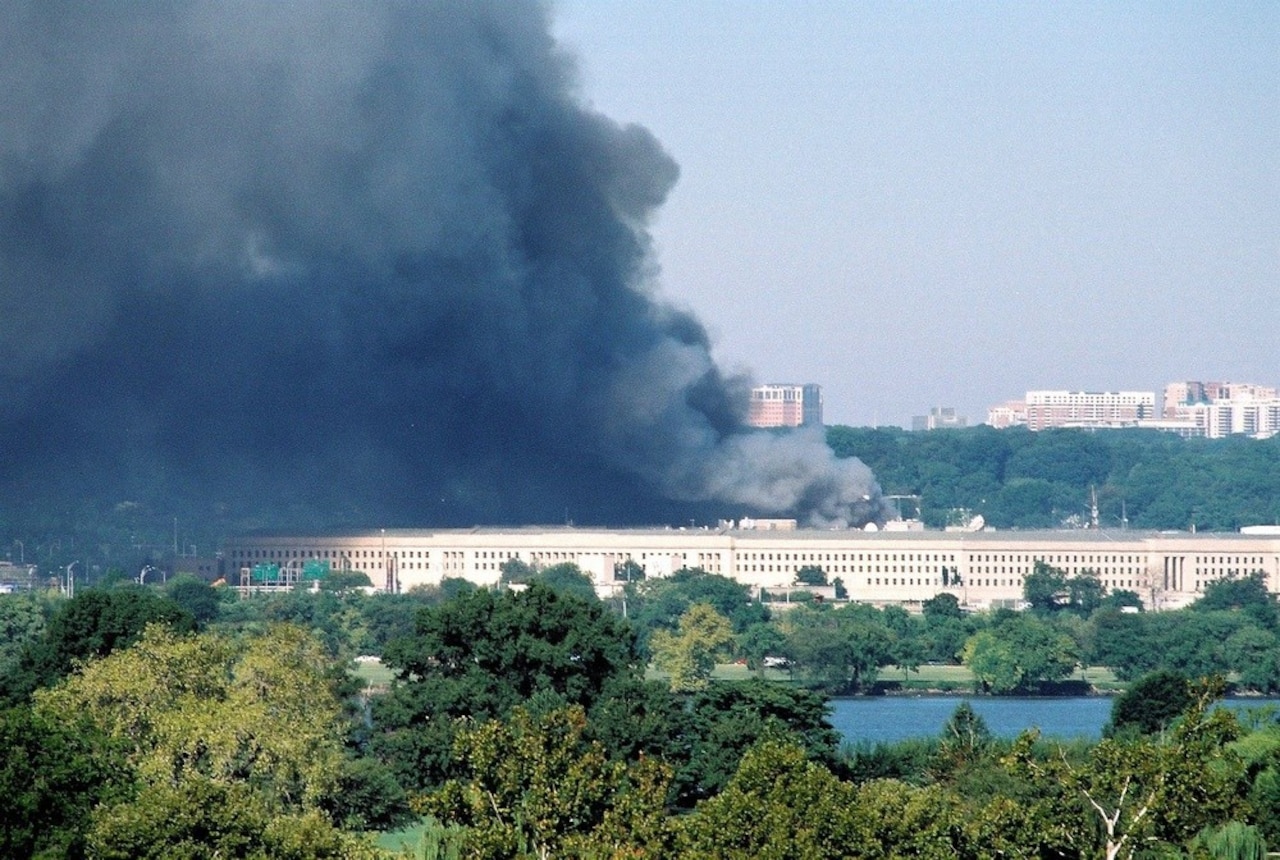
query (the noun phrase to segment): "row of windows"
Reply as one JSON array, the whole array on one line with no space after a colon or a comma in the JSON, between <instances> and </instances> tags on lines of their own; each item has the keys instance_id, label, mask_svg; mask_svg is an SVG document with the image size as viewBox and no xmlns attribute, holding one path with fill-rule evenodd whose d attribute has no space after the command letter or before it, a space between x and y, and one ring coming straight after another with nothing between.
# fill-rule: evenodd
<instances>
[{"instance_id":1,"label":"row of windows","mask_svg":"<svg viewBox=\"0 0 1280 860\"><path fill-rule=\"evenodd\" d=\"M752 553L738 553L739 558L748 561L791 561L804 563L874 561L955 562L955 555L919 553Z\"/></svg>"},{"instance_id":2,"label":"row of windows","mask_svg":"<svg viewBox=\"0 0 1280 860\"><path fill-rule=\"evenodd\" d=\"M782 552L738 552L741 573L792 573L804 564L821 563L829 574L937 574L939 564L956 572L955 553L831 552L790 553ZM469 559L478 570L497 570L501 561L521 556L514 550L450 550L308 549L236 549L228 553L234 562L244 565L258 561L286 561L296 559L327 559L340 566L382 565L387 558L396 559L403 569L430 570L433 552L447 571L466 571ZM1145 556L1129 554L1075 554L977 553L970 556L969 575L978 581L1014 582L1001 576L1024 576L1033 562L1042 560L1073 573L1092 570L1110 587L1127 588L1141 587L1146 577ZM1225 575L1245 573L1266 568L1268 556L1225 555L1193 555L1195 587ZM697 552L697 565L718 573L734 555L731 551ZM579 560L580 552L547 550L528 553L533 562L550 563ZM653 558L675 566L695 556L673 551L652 553ZM639 553L642 565L649 560L650 552ZM632 559L631 552L621 556Z\"/></svg>"}]
</instances>

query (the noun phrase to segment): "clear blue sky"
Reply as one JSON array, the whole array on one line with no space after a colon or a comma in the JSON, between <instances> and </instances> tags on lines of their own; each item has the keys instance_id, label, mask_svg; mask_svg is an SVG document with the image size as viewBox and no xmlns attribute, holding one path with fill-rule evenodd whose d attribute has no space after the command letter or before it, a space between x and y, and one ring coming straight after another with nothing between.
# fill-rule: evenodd
<instances>
[{"instance_id":1,"label":"clear blue sky","mask_svg":"<svg viewBox=\"0 0 1280 860\"><path fill-rule=\"evenodd\" d=\"M679 162L682 178L653 225L663 295L696 311L710 329L723 365L750 368L761 381L819 382L825 388L828 423L902 424L934 405L954 405L978 424L988 406L1035 388L1156 390L1174 379L1226 379L1280 385L1280 3L944 3L561 0L554 5L557 37L577 55L582 99L615 120L649 127Z\"/></svg>"}]
</instances>

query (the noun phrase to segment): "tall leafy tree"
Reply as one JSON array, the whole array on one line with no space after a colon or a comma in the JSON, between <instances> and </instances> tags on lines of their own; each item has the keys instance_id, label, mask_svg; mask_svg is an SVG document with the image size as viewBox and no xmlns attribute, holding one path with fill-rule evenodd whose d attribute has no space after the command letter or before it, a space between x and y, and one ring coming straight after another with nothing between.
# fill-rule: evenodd
<instances>
[{"instance_id":1,"label":"tall leafy tree","mask_svg":"<svg viewBox=\"0 0 1280 860\"><path fill-rule=\"evenodd\" d=\"M994 692L1004 693L1029 690L1042 683L1059 680L1070 674L1078 664L1079 654L1076 644L1071 638L1048 623L1030 615L1012 615L971 637L964 647L964 661L982 685Z\"/></svg>"},{"instance_id":2,"label":"tall leafy tree","mask_svg":"<svg viewBox=\"0 0 1280 860\"><path fill-rule=\"evenodd\" d=\"M671 690L679 692L687 692L704 689L708 686L718 658L726 655L728 647L734 639L730 622L709 604L694 604L681 615L677 631L673 633L664 629L655 632L650 643L655 666L669 675Z\"/></svg>"},{"instance_id":3,"label":"tall leafy tree","mask_svg":"<svg viewBox=\"0 0 1280 860\"><path fill-rule=\"evenodd\" d=\"M534 582L521 592L476 591L442 605L420 610L413 635L388 643L382 660L398 675L390 691L373 702L374 747L406 785L432 785L448 774L453 718L465 716L481 719L502 717L518 704L542 711L575 704L589 709L612 681L641 678L643 667L630 626L596 601L586 601Z\"/></svg>"},{"instance_id":4,"label":"tall leafy tree","mask_svg":"<svg viewBox=\"0 0 1280 860\"><path fill-rule=\"evenodd\" d=\"M82 856L94 808L132 795L134 778L120 744L101 732L84 713L61 714L51 718L24 706L0 712L0 793L5 799L0 805L0 857Z\"/></svg>"},{"instance_id":5,"label":"tall leafy tree","mask_svg":"<svg viewBox=\"0 0 1280 860\"><path fill-rule=\"evenodd\" d=\"M1274 630L1280 627L1280 605L1275 594L1271 593L1267 585L1265 575L1258 570L1247 574L1227 576L1207 584L1200 599L1192 604L1192 608L1200 612L1223 611L1239 611L1250 616L1261 628Z\"/></svg>"},{"instance_id":6,"label":"tall leafy tree","mask_svg":"<svg viewBox=\"0 0 1280 860\"><path fill-rule=\"evenodd\" d=\"M463 722L454 742L459 774L420 799L420 808L443 821L464 827L462 850L468 857L497 859L563 856L662 856L669 840L663 801L671 771L653 759L632 764L610 757L603 745L588 738L586 716L580 707L574 706L535 716L522 708L515 708L505 721Z\"/></svg>"},{"instance_id":7,"label":"tall leafy tree","mask_svg":"<svg viewBox=\"0 0 1280 860\"><path fill-rule=\"evenodd\" d=\"M342 711L329 658L322 645L299 628L281 625L249 639L231 639L218 634L183 635L153 624L135 645L90 663L63 684L35 694L35 713L48 720L70 713L84 713L97 729L123 746L124 756L139 778L135 794L97 809L87 837L92 855L105 857L273 856L295 841L299 857L361 855L361 845L338 832L324 812L325 802L338 787L344 757ZM227 808L253 810L239 820Z\"/></svg>"},{"instance_id":8,"label":"tall leafy tree","mask_svg":"<svg viewBox=\"0 0 1280 860\"><path fill-rule=\"evenodd\" d=\"M735 633L740 633L752 624L768 620L768 610L759 602L752 599L749 588L736 580L696 568L684 568L667 577L652 577L631 587L630 616L643 636L658 628L677 629L681 615L694 604L703 603L711 605L731 622Z\"/></svg>"},{"instance_id":9,"label":"tall leafy tree","mask_svg":"<svg viewBox=\"0 0 1280 860\"><path fill-rule=\"evenodd\" d=\"M35 689L52 684L69 673L77 662L102 657L136 642L149 624L162 624L176 631L192 631L196 622L191 614L173 601L141 587L88 590L63 603L49 620L41 639L24 648L13 669L0 680L0 693L11 703L23 702Z\"/></svg>"}]
</instances>

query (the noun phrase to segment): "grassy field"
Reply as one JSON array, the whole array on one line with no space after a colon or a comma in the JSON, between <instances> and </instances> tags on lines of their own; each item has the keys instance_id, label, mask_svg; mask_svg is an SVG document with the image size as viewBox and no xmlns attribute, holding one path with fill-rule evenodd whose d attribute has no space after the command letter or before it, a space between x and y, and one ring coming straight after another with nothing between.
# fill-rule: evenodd
<instances>
[{"instance_id":1,"label":"grassy field","mask_svg":"<svg viewBox=\"0 0 1280 860\"><path fill-rule=\"evenodd\" d=\"M384 666L380 660L356 661L353 674L362 680L365 688L384 688L389 685L394 675L391 669Z\"/></svg>"},{"instance_id":2,"label":"grassy field","mask_svg":"<svg viewBox=\"0 0 1280 860\"><path fill-rule=\"evenodd\" d=\"M885 667L877 674L881 682L899 682L904 689L952 692L968 692L973 690L975 685L973 674L966 666L927 664L915 671L907 672L896 666ZM717 664L713 677L718 680L739 681L757 677L785 683L793 681L791 674L785 670L765 669L762 675L739 663ZM1120 692L1124 687L1111 670L1104 667L1091 667L1073 674L1069 680L1084 680L1100 692ZM365 687L376 689L388 686L393 676L392 671L376 661L356 663L355 674L364 681ZM653 680L666 680L666 674L651 667L646 671L646 677Z\"/></svg>"},{"instance_id":3,"label":"grassy field","mask_svg":"<svg viewBox=\"0 0 1280 860\"><path fill-rule=\"evenodd\" d=\"M415 860L455 860L460 856L459 843L460 829L456 826L444 826L431 817L408 827L378 834L376 842L378 848L389 858L411 858Z\"/></svg>"},{"instance_id":4,"label":"grassy field","mask_svg":"<svg viewBox=\"0 0 1280 860\"><path fill-rule=\"evenodd\" d=\"M969 692L975 688L975 680L971 671L965 666L941 664L926 664L914 671L906 672L900 667L890 666L883 668L878 674L878 679L883 682L898 682L904 689L952 692ZM1092 667L1075 673L1068 680L1083 680L1100 692L1120 692L1124 687L1111 670L1104 667ZM719 680L744 680L758 675L741 664L718 664L713 677ZM764 672L763 677L769 680L788 682L792 680L791 674L784 670L769 669ZM646 676L652 679L664 679L665 675L651 668Z\"/></svg>"}]
</instances>

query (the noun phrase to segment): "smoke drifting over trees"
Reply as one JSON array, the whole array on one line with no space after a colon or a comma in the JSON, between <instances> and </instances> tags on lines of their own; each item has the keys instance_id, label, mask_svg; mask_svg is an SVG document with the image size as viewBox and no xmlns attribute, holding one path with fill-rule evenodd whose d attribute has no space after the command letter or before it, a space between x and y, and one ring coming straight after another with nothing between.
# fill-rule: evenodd
<instances>
[{"instance_id":1,"label":"smoke drifting over trees","mask_svg":"<svg viewBox=\"0 0 1280 860\"><path fill-rule=\"evenodd\" d=\"M573 62L552 41L543 5L503 2L448 4L3 3L0 18L0 485L13 492L50 489L119 500L146 492L270 506L278 500L390 522L421 524L534 521L655 522L751 513L795 513L815 523L860 523L880 516L879 489L862 463L832 458L821 433L759 434L741 427L747 381L716 368L701 323L657 297L646 222L678 177L675 163L643 127L621 126L584 108L575 94Z\"/></svg>"}]
</instances>

